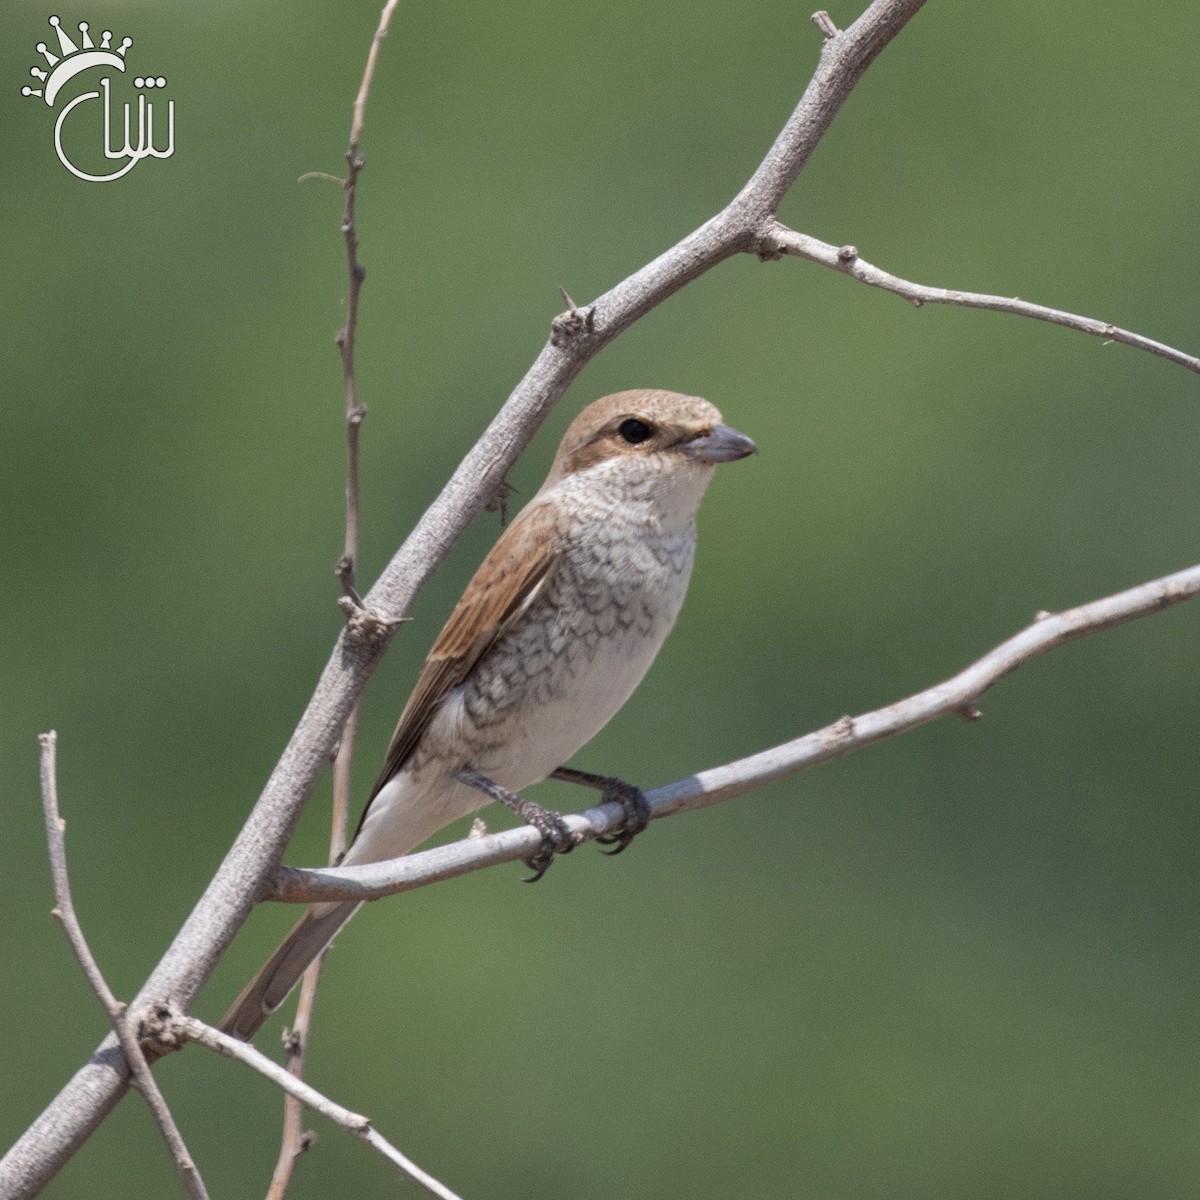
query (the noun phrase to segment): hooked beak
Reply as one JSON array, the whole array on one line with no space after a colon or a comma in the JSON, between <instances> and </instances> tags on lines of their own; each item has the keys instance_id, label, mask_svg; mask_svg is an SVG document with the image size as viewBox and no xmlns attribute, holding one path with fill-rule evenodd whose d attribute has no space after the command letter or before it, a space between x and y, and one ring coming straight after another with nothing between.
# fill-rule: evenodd
<instances>
[{"instance_id":1,"label":"hooked beak","mask_svg":"<svg viewBox=\"0 0 1200 1200\"><path fill-rule=\"evenodd\" d=\"M757 447L750 438L729 426L720 423L708 432L682 443L680 449L684 456L701 463L714 464L739 460L757 452Z\"/></svg>"}]
</instances>

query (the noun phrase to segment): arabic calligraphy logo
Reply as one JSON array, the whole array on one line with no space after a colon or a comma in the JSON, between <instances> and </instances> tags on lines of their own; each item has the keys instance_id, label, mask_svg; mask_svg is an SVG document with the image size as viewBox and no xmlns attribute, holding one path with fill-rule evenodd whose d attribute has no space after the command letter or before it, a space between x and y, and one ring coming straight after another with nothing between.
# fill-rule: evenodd
<instances>
[{"instance_id":1,"label":"arabic calligraphy logo","mask_svg":"<svg viewBox=\"0 0 1200 1200\"><path fill-rule=\"evenodd\" d=\"M83 92L64 104L54 126L55 148L60 161L72 174L85 181L104 182L119 179L145 158L169 158L174 152L174 100L167 101L167 135L164 149L155 147L154 106L141 91L165 88L167 81L163 76L138 76L131 81L138 92L135 118L129 102L122 103L123 145L112 146L113 117L109 76L101 76L98 91ZM78 23L81 45L77 45L61 26L58 15L47 19L57 34L60 54L55 54L41 41L36 46L50 68L49 72L35 65L29 73L44 84L42 88L21 87L23 97L41 97L49 108L53 108L66 83L92 67L126 72L125 54L134 42L127 36L112 50L112 32L103 31L99 48L92 40L87 22ZM108 173L91 173L78 164L85 137L89 132L92 146L100 135L104 159L124 163ZM92 130L72 115L100 99L102 110L102 136L98 124ZM70 145L70 158L64 140Z\"/></svg>"}]
</instances>

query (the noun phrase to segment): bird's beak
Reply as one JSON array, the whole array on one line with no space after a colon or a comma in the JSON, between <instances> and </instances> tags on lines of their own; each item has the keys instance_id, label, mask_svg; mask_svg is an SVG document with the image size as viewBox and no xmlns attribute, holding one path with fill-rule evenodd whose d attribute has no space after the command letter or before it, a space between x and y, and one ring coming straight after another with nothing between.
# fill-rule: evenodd
<instances>
[{"instance_id":1,"label":"bird's beak","mask_svg":"<svg viewBox=\"0 0 1200 1200\"><path fill-rule=\"evenodd\" d=\"M738 460L757 452L757 447L749 437L726 425L720 423L706 433L693 438L681 444L680 449L684 456L702 463L714 464Z\"/></svg>"}]
</instances>

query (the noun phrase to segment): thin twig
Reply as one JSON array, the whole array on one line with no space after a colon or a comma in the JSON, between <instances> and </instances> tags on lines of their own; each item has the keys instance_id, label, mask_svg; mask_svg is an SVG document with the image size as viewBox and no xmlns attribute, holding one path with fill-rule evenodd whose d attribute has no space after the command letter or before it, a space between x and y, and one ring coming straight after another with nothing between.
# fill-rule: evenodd
<instances>
[{"instance_id":1,"label":"thin twig","mask_svg":"<svg viewBox=\"0 0 1200 1200\"><path fill-rule=\"evenodd\" d=\"M873 265L860 257L855 246L834 246L773 221L755 249L762 257L773 258L783 253L803 258L846 274L862 283L900 295L919 307L926 303L951 305L1012 314L1059 325L1154 354L1200 374L1200 358L1136 333L1096 319L1013 298L924 285L904 279Z\"/></svg>"},{"instance_id":2,"label":"thin twig","mask_svg":"<svg viewBox=\"0 0 1200 1200\"><path fill-rule=\"evenodd\" d=\"M310 1148L314 1137L303 1126L303 1105L292 1092L285 1092L280 1149L265 1200L282 1200L291 1181L297 1159ZM298 1080L302 1079L315 1002L325 955L322 951L304 973L293 1026L284 1031L283 1039L286 1055L285 1070Z\"/></svg>"},{"instance_id":3,"label":"thin twig","mask_svg":"<svg viewBox=\"0 0 1200 1200\"><path fill-rule=\"evenodd\" d=\"M382 44L398 0L388 0L380 16L355 102L347 152L348 174L344 182L345 204L341 225L347 252L348 282L346 324L336 337L342 360L347 443L344 547L337 571L345 595L361 610L362 601L357 589L360 507L360 430L367 411L358 399L355 363L357 320L365 271L359 261L356 221L357 181L366 161L360 150L366 104ZM354 754L361 704L356 700L347 718L334 762L329 862L336 865L345 851ZM303 1128L303 1106L292 1093L285 1094L281 1145L266 1200L284 1200L298 1158L312 1143ZM302 1079L315 1002L325 956L322 952L304 972L293 1026L284 1033L288 1072Z\"/></svg>"},{"instance_id":4,"label":"thin twig","mask_svg":"<svg viewBox=\"0 0 1200 1200\"><path fill-rule=\"evenodd\" d=\"M364 127L365 107L372 83L382 42L387 35L392 16L398 5L398 0L388 0L381 13L379 23L370 48L364 73L354 105L353 118L350 135L350 148L357 148Z\"/></svg>"},{"instance_id":5,"label":"thin twig","mask_svg":"<svg viewBox=\"0 0 1200 1200\"><path fill-rule=\"evenodd\" d=\"M357 257L358 244L356 220L357 181L365 163L360 146L365 117L365 108L374 76L382 43L399 0L387 0L370 47L362 80L354 104L347 154L348 173L344 182L345 204L341 227L345 240L349 273L346 322L336 339L343 359L345 407L347 427L347 471L345 549L338 571L349 596L357 598L357 572L359 493L359 430L367 412L358 401L354 355L360 295L366 271Z\"/></svg>"},{"instance_id":6,"label":"thin twig","mask_svg":"<svg viewBox=\"0 0 1200 1200\"><path fill-rule=\"evenodd\" d=\"M857 717L846 716L820 730L740 760L695 774L645 793L652 820L709 806L946 716L960 714L978 720L977 700L988 688L1020 666L1067 642L1146 616L1200 595L1200 565L1056 614L1039 614L1033 623L954 676L919 693ZM350 868L324 869L280 868L269 899L295 903L338 900L372 900L487 867L526 858L541 843L538 832L527 826L483 837L475 837L389 861ZM567 827L587 840L619 829L624 818L620 805L606 804L566 817Z\"/></svg>"},{"instance_id":7,"label":"thin twig","mask_svg":"<svg viewBox=\"0 0 1200 1200\"><path fill-rule=\"evenodd\" d=\"M311 1147L315 1135L303 1128L303 1105L291 1092L284 1094L284 1109L280 1148L265 1200L282 1200L291 1181L297 1159ZM286 1055L285 1070L298 1080L302 1078L307 1040L322 965L325 957L323 952L313 962L304 974L293 1027L284 1030L283 1039Z\"/></svg>"},{"instance_id":8,"label":"thin twig","mask_svg":"<svg viewBox=\"0 0 1200 1200\"><path fill-rule=\"evenodd\" d=\"M126 1006L112 993L88 944L73 905L66 857L65 836L66 822L60 817L57 793L56 760L57 733L52 731L40 735L40 780L55 895L54 915L62 926L74 953L92 989L103 1007L129 1063L136 1087L142 1094L174 1161L186 1191L195 1200L208 1200L208 1192L150 1069L137 1037L126 1018Z\"/></svg>"},{"instance_id":9,"label":"thin twig","mask_svg":"<svg viewBox=\"0 0 1200 1200\"><path fill-rule=\"evenodd\" d=\"M827 11L820 10L812 14L811 19L826 40L837 37L840 32Z\"/></svg>"},{"instance_id":10,"label":"thin twig","mask_svg":"<svg viewBox=\"0 0 1200 1200\"><path fill-rule=\"evenodd\" d=\"M347 429L347 473L345 547L339 570L347 594L357 599L357 561L359 505L358 484L359 430L367 412L358 401L354 352L360 296L365 270L357 256L358 244L356 220L357 181L366 161L360 149L366 104L377 64L380 48L399 0L388 0L382 12L369 52L364 74L355 100L347 154L348 173L344 183L345 203L341 227L345 241L349 273L346 321L336 340L343 360L345 406Z\"/></svg>"},{"instance_id":11,"label":"thin twig","mask_svg":"<svg viewBox=\"0 0 1200 1200\"><path fill-rule=\"evenodd\" d=\"M309 1107L358 1137L394 1166L398 1173L440 1200L460 1200L457 1195L410 1160L375 1130L367 1117L353 1112L325 1096L250 1045L227 1035L190 1016L176 1016L166 1020L166 1033L180 1039L194 1042L227 1057L237 1060L257 1071Z\"/></svg>"}]
</instances>

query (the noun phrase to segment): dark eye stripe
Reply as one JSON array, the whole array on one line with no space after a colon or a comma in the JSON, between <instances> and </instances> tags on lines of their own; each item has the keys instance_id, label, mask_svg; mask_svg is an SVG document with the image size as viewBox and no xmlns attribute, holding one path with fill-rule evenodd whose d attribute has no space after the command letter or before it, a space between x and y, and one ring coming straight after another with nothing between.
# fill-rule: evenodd
<instances>
[{"instance_id":1,"label":"dark eye stripe","mask_svg":"<svg viewBox=\"0 0 1200 1200\"><path fill-rule=\"evenodd\" d=\"M646 423L636 418L627 418L621 422L617 431L623 440L632 445L639 444L646 441L653 433L652 427Z\"/></svg>"}]
</instances>

